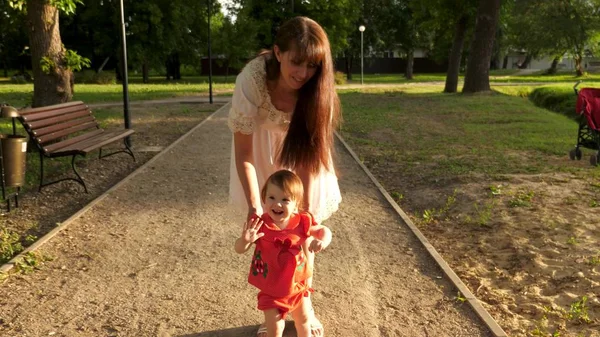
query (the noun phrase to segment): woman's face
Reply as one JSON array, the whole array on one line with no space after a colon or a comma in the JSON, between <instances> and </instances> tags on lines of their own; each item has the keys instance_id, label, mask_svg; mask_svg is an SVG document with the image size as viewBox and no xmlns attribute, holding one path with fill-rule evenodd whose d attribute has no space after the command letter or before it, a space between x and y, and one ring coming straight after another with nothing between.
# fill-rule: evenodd
<instances>
[{"instance_id":1,"label":"woman's face","mask_svg":"<svg viewBox=\"0 0 600 337\"><path fill-rule=\"evenodd\" d=\"M286 85L289 89L298 90L313 77L317 70L317 65L306 60L301 60L297 57L295 52L291 49L283 53L277 46L275 46L275 54L280 64L280 74L283 84Z\"/></svg>"}]
</instances>

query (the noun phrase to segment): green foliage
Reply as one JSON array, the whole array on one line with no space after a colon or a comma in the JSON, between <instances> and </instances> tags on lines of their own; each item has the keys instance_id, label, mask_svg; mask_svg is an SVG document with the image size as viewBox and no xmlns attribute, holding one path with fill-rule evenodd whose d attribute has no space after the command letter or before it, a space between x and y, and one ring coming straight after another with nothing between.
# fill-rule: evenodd
<instances>
[{"instance_id":1,"label":"green foliage","mask_svg":"<svg viewBox=\"0 0 600 337\"><path fill-rule=\"evenodd\" d=\"M23 247L20 241L19 235L4 228L0 228L0 265L10 260L15 255L22 251Z\"/></svg>"},{"instance_id":2,"label":"green foliage","mask_svg":"<svg viewBox=\"0 0 600 337\"><path fill-rule=\"evenodd\" d=\"M75 11L77 4L83 4L83 0L50 0L50 4L55 6L63 13L67 15L70 15L75 13Z\"/></svg>"},{"instance_id":3,"label":"green foliage","mask_svg":"<svg viewBox=\"0 0 600 337\"><path fill-rule=\"evenodd\" d=\"M335 74L335 84L341 85L346 84L347 80L346 79L346 74L340 71L336 71Z\"/></svg>"},{"instance_id":4,"label":"green foliage","mask_svg":"<svg viewBox=\"0 0 600 337\"><path fill-rule=\"evenodd\" d=\"M46 74L51 74L49 73L53 72L56 67L56 63L48 56L41 57L40 64L42 72Z\"/></svg>"},{"instance_id":5,"label":"green foliage","mask_svg":"<svg viewBox=\"0 0 600 337\"><path fill-rule=\"evenodd\" d=\"M91 63L89 59L81 56L75 51L73 50L66 49L63 57L63 61L67 70L68 69L79 71L84 67L90 67ZM49 74L56 70L57 65L55 61L49 56L43 56L40 61L41 70L46 74Z\"/></svg>"},{"instance_id":6,"label":"green foliage","mask_svg":"<svg viewBox=\"0 0 600 337\"><path fill-rule=\"evenodd\" d=\"M89 68L91 64L90 59L80 56L75 50L66 49L65 51L64 60L67 68L72 70L79 71L84 67Z\"/></svg>"},{"instance_id":7,"label":"green foliage","mask_svg":"<svg viewBox=\"0 0 600 337\"><path fill-rule=\"evenodd\" d=\"M61 12L67 15L74 14L77 4L83 4L83 0L49 0L50 5L57 7ZM21 11L26 9L26 4L27 0L9 0L9 5L13 8L17 9Z\"/></svg>"},{"instance_id":8,"label":"green foliage","mask_svg":"<svg viewBox=\"0 0 600 337\"><path fill-rule=\"evenodd\" d=\"M116 75L114 72L104 71L98 73L92 70L83 70L75 73L75 83L82 84L80 83L93 84L116 84Z\"/></svg>"},{"instance_id":9,"label":"green foliage","mask_svg":"<svg viewBox=\"0 0 600 337\"><path fill-rule=\"evenodd\" d=\"M404 198L403 194L400 193L396 191L394 191L390 194L396 203L400 203Z\"/></svg>"},{"instance_id":10,"label":"green foliage","mask_svg":"<svg viewBox=\"0 0 600 337\"><path fill-rule=\"evenodd\" d=\"M495 202L496 201L492 200L485 203L481 209L478 203L475 204L476 221L477 225L483 226L487 226L492 218L492 211L495 205Z\"/></svg>"},{"instance_id":11,"label":"green foliage","mask_svg":"<svg viewBox=\"0 0 600 337\"><path fill-rule=\"evenodd\" d=\"M535 194L532 190L527 192L523 191L518 191L517 194L512 197L509 201L509 206L512 207L529 207L531 206L531 202Z\"/></svg>"},{"instance_id":12,"label":"green foliage","mask_svg":"<svg viewBox=\"0 0 600 337\"><path fill-rule=\"evenodd\" d=\"M50 260L50 258L38 252L34 252L30 251L22 256L22 258L18 260L15 264L16 270L21 273L26 274L30 273L40 268L44 261Z\"/></svg>"},{"instance_id":13,"label":"green foliage","mask_svg":"<svg viewBox=\"0 0 600 337\"><path fill-rule=\"evenodd\" d=\"M589 317L588 311L588 307L586 304L587 300L587 296L583 296L582 299L571 304L569 312L567 314L567 319L574 320L585 323L591 323L591 319Z\"/></svg>"}]
</instances>

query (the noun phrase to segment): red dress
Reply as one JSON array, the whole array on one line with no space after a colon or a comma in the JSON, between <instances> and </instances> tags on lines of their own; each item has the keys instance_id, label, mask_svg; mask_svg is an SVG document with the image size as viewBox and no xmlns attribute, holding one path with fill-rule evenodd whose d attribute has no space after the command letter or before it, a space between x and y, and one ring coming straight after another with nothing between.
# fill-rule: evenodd
<instances>
[{"instance_id":1,"label":"red dress","mask_svg":"<svg viewBox=\"0 0 600 337\"><path fill-rule=\"evenodd\" d=\"M281 229L275 225L269 215L265 213L261 218L264 222L259 232L266 234L256 241L256 245L247 282L257 287L260 291L258 295L258 310L264 310L276 308L284 315L288 312L295 310L301 302L303 296L307 296L311 289L307 286L306 281L312 274L312 266L308 265L306 256L302 246L309 235L310 226L315 224L311 215L305 212L291 216L288 225L285 229Z\"/></svg>"}]
</instances>

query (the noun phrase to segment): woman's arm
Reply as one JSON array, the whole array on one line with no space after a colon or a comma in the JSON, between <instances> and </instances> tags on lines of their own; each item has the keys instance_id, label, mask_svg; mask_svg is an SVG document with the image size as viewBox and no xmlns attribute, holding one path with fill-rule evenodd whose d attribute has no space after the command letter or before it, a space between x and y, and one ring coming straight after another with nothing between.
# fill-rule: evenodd
<instances>
[{"instance_id":1,"label":"woman's arm","mask_svg":"<svg viewBox=\"0 0 600 337\"><path fill-rule=\"evenodd\" d=\"M313 183L312 175L308 170L301 168L296 172L302 181L304 190L303 206L303 210L311 212L312 201Z\"/></svg>"},{"instance_id":2,"label":"woman's arm","mask_svg":"<svg viewBox=\"0 0 600 337\"><path fill-rule=\"evenodd\" d=\"M253 214L262 215L262 207L256 171L253 161L253 139L251 134L247 135L236 131L233 136L234 138L234 149L237 173L244 191L245 196L248 206L248 220Z\"/></svg>"},{"instance_id":3,"label":"woman's arm","mask_svg":"<svg viewBox=\"0 0 600 337\"><path fill-rule=\"evenodd\" d=\"M309 247L309 251L317 253L326 248L331 242L332 238L332 234L329 228L325 226L321 225L314 225L310 227L309 234L310 236L314 237Z\"/></svg>"}]
</instances>

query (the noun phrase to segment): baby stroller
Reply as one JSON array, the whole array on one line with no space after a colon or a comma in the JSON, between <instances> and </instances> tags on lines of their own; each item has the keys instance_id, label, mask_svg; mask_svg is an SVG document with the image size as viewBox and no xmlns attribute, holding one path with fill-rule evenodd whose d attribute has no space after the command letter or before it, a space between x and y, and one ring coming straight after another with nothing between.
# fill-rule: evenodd
<instances>
[{"instance_id":1,"label":"baby stroller","mask_svg":"<svg viewBox=\"0 0 600 337\"><path fill-rule=\"evenodd\" d=\"M600 161L600 88L583 88L578 91L577 87L582 81L578 81L573 88L577 96L576 111L580 116L577 143L574 149L569 152L569 156L571 160L575 159L580 160L582 157L580 146L598 151L589 157L591 165L596 166Z\"/></svg>"}]
</instances>

